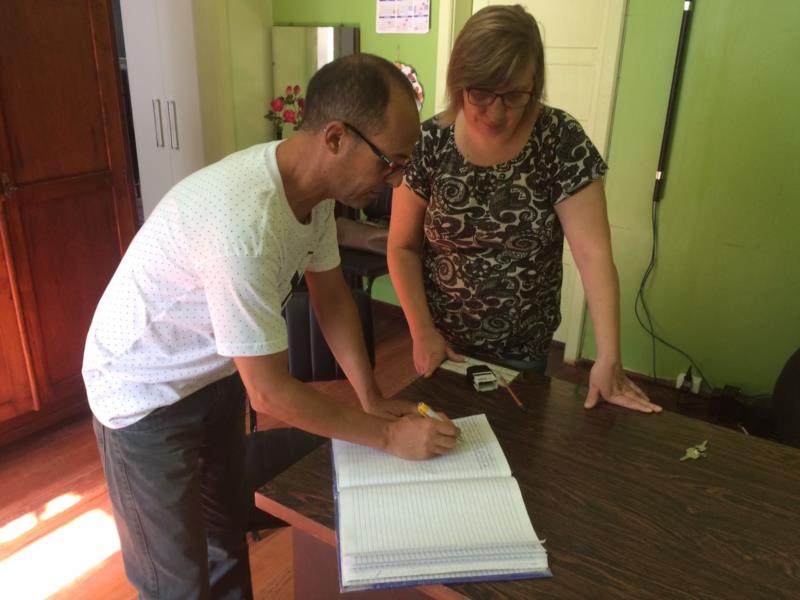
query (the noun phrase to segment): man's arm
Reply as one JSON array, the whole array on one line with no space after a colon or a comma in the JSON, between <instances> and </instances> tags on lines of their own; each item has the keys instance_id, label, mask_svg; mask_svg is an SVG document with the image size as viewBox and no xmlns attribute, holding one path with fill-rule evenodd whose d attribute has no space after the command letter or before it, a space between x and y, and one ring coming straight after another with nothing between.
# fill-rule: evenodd
<instances>
[{"instance_id":1,"label":"man's arm","mask_svg":"<svg viewBox=\"0 0 800 600\"><path fill-rule=\"evenodd\" d=\"M305 275L310 297L317 319L326 341L336 359L356 392L364 410L372 412L385 401L376 382L365 344L362 324L350 289L346 284L339 266L328 271L318 272L306 271ZM413 407L406 407L403 413L413 412Z\"/></svg>"},{"instance_id":2,"label":"man's arm","mask_svg":"<svg viewBox=\"0 0 800 600\"><path fill-rule=\"evenodd\" d=\"M397 419L386 419L368 414L355 407L344 405L296 380L288 373L288 353L284 351L273 355L233 358L247 390L251 404L257 412L267 413L298 428L326 437L333 437L383 450L406 459L422 459L445 453L455 445L457 430L451 422L428 419L418 416L407 416Z\"/></svg>"}]
</instances>

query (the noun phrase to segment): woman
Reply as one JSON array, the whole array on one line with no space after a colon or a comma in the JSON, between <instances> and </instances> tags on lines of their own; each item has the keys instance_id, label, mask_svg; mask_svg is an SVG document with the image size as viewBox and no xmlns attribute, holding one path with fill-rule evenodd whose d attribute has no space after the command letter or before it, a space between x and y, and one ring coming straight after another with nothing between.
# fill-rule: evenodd
<instances>
[{"instance_id":1,"label":"woman","mask_svg":"<svg viewBox=\"0 0 800 600\"><path fill-rule=\"evenodd\" d=\"M544 51L535 19L520 6L488 6L472 16L456 39L447 73L448 110L423 124L421 136L406 172L405 185L395 190L388 248L390 274L411 330L415 368L428 377L445 358L460 360L460 352L526 371L543 373L548 349L559 320L563 238L567 237L584 285L597 338L598 356L591 372L585 407L594 407L600 399L645 412L661 411L622 371L619 343L619 284L612 256L602 180L607 166L576 120L566 113L541 103L544 81Z\"/></svg>"}]
</instances>

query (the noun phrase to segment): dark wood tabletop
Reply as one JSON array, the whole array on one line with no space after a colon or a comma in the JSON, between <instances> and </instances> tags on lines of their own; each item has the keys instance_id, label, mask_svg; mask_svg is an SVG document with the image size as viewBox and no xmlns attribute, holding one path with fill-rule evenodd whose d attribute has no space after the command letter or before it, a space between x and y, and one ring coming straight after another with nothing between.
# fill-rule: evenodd
<instances>
[{"instance_id":1,"label":"dark wood tabletop","mask_svg":"<svg viewBox=\"0 0 800 600\"><path fill-rule=\"evenodd\" d=\"M399 395L413 401L424 401L452 418L485 412L520 485L531 520L539 537L544 538L553 575L550 579L437 586L441 598L454 591L470 598L635 598L639 599L690 598L800 598L800 450L665 411L657 415L641 414L604 404L592 410L584 410L585 387L537 376L512 385L528 409L521 412L505 390L476 393L461 375L439 371L429 380L416 380ZM335 539L330 450L329 442L259 489L259 505L333 545ZM706 458L680 461L687 447L708 441Z\"/></svg>"}]
</instances>

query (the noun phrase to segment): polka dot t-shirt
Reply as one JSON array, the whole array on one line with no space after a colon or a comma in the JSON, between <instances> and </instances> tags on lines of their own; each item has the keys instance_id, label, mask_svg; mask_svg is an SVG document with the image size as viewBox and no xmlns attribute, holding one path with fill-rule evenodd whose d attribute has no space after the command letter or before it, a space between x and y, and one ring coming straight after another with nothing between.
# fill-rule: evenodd
<instances>
[{"instance_id":1,"label":"polka dot t-shirt","mask_svg":"<svg viewBox=\"0 0 800 600\"><path fill-rule=\"evenodd\" d=\"M140 420L155 409L169 405L236 370L232 357L265 355L284 351L289 344L281 309L290 292L293 278L305 270L324 271L338 266L339 259L332 200L323 201L313 209L309 223L299 223L287 203L275 156L280 141L253 147L234 154L187 177L168 192L136 235L99 303L89 331L84 354L83 375L91 408L100 422L111 428L122 428Z\"/></svg>"}]
</instances>

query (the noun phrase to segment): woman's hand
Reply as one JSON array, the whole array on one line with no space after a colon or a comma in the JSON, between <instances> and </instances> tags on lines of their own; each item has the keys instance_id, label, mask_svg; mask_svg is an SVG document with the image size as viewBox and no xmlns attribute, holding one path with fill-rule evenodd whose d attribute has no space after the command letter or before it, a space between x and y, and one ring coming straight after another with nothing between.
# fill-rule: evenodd
<instances>
[{"instance_id":1,"label":"woman's hand","mask_svg":"<svg viewBox=\"0 0 800 600\"><path fill-rule=\"evenodd\" d=\"M661 412L662 407L651 402L645 393L627 377L618 362L596 361L590 372L589 390L583 407L590 409L597 405L601 398L610 403L647 413Z\"/></svg>"},{"instance_id":2,"label":"woman's hand","mask_svg":"<svg viewBox=\"0 0 800 600\"><path fill-rule=\"evenodd\" d=\"M413 355L414 365L417 373L428 379L444 360L448 359L458 362L464 362L464 357L456 353L446 342L441 334L433 328L428 332L413 339Z\"/></svg>"}]
</instances>

